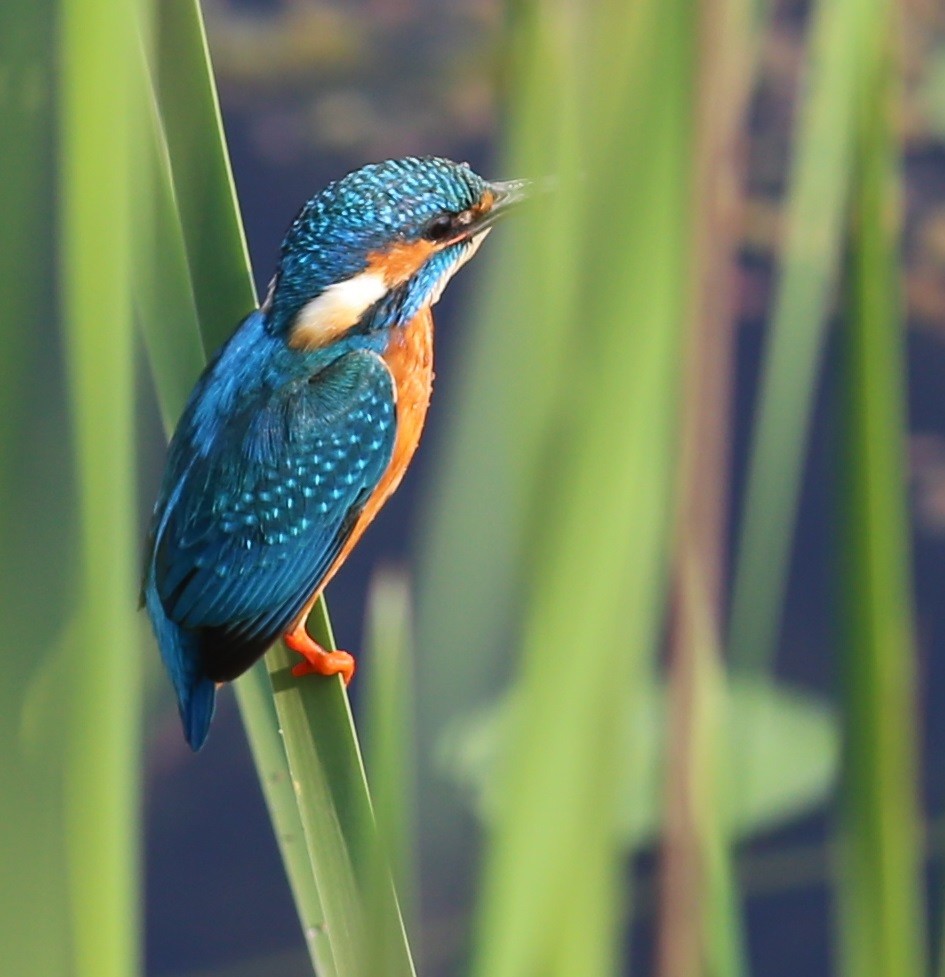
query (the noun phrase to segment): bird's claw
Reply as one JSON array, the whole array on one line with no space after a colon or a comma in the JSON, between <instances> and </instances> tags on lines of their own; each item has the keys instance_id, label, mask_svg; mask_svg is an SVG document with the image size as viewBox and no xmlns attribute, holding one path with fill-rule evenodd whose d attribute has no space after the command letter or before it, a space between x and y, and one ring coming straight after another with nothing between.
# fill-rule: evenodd
<instances>
[{"instance_id":1,"label":"bird's claw","mask_svg":"<svg viewBox=\"0 0 945 977\"><path fill-rule=\"evenodd\" d=\"M342 675L345 685L349 684L356 670L356 663L354 657L346 651L327 651L308 635L304 628L299 628L283 636L287 647L301 655L305 659L292 667L292 675L299 678L313 673L325 676Z\"/></svg>"}]
</instances>

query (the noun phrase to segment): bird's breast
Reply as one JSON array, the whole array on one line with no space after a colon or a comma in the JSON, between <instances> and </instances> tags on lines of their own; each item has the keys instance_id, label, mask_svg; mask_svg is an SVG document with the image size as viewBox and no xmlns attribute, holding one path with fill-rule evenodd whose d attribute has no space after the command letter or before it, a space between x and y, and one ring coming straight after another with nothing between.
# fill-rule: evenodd
<instances>
[{"instance_id":1,"label":"bird's breast","mask_svg":"<svg viewBox=\"0 0 945 977\"><path fill-rule=\"evenodd\" d=\"M343 563L367 527L399 484L416 450L422 431L432 391L433 374L433 323L430 307L425 307L403 328L393 330L390 343L382 355L395 381L397 427L391 461L373 492L366 502L348 538L339 554L296 620L295 624L306 619L319 595Z\"/></svg>"},{"instance_id":2,"label":"bird's breast","mask_svg":"<svg viewBox=\"0 0 945 977\"><path fill-rule=\"evenodd\" d=\"M396 411L397 429L391 462L374 495L379 497L378 508L397 487L419 443L432 392L433 372L433 323L430 308L425 306L406 327L392 332L391 340L383 357L394 379L397 395Z\"/></svg>"}]
</instances>

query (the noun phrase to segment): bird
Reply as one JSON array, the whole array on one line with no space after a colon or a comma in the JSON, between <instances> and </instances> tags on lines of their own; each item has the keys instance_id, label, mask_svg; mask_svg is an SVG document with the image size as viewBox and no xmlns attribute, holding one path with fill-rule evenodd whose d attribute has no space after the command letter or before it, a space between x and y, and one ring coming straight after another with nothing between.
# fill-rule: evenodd
<instances>
[{"instance_id":1,"label":"bird","mask_svg":"<svg viewBox=\"0 0 945 977\"><path fill-rule=\"evenodd\" d=\"M292 674L341 675L347 685L356 669L352 654L324 649L306 631L306 621L316 601L401 480L418 446L433 385L433 307L450 278L474 255L493 225L528 196L528 180L487 181L465 164L429 155L370 163L327 185L301 208L284 237L277 267L262 305L247 314L200 375L173 434L147 540L141 596L176 695L185 738L198 751L208 736L218 687L248 670L280 636L301 657Z\"/></svg>"}]
</instances>

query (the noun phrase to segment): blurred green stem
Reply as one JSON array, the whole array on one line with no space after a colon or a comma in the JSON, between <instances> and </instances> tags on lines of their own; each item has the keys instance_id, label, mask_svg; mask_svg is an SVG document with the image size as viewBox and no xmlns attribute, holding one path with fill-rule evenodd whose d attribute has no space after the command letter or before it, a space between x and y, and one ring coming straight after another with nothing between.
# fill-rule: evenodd
<instances>
[{"instance_id":1,"label":"blurred green stem","mask_svg":"<svg viewBox=\"0 0 945 977\"><path fill-rule=\"evenodd\" d=\"M77 650L70 658L71 711L62 738L67 754L65 797L75 977L129 977L139 970L139 836L140 668L136 651L134 592L137 569L135 532L133 346L131 288L133 148L140 114L134 78L138 23L134 3L109 0L63 0L61 28L61 182L63 201L62 254L63 302L80 492L81 544L81 585Z\"/></svg>"},{"instance_id":2,"label":"blurred green stem","mask_svg":"<svg viewBox=\"0 0 945 977\"><path fill-rule=\"evenodd\" d=\"M753 61L750 8L744 0L703 0L699 7L698 75L693 166L693 260L690 311L686 343L678 512L676 525L672 623L669 647L666 776L657 969L661 977L693 977L707 971L719 977L744 971L738 902L726 862L725 821L718 784L710 783L719 767L718 708L725 708L718 660L723 592L724 543L728 484L735 303L735 258L741 224L742 168L738 150Z\"/></svg>"},{"instance_id":3,"label":"blurred green stem","mask_svg":"<svg viewBox=\"0 0 945 977\"><path fill-rule=\"evenodd\" d=\"M905 481L907 473L904 330L899 278L899 228L898 145L891 120L896 88L893 66L894 9L891 0L871 0L871 27L858 51L866 75L857 100L857 135L851 215L851 248L844 333L845 490L842 498L843 676L846 727L841 814L841 867L839 889L843 972L850 977L920 977L927 973L926 933L917 773L915 647L913 631L910 532Z\"/></svg>"},{"instance_id":4,"label":"blurred green stem","mask_svg":"<svg viewBox=\"0 0 945 977\"><path fill-rule=\"evenodd\" d=\"M732 667L762 671L770 667L777 645L799 489L804 468L806 443L827 320L833 298L852 162L856 98L863 81L864 35L871 28L874 4L862 0L822 0L814 8L806 86L802 90L786 207L786 236L772 322L764 356L762 380L752 438L746 495L737 544L729 635Z\"/></svg>"},{"instance_id":5,"label":"blurred green stem","mask_svg":"<svg viewBox=\"0 0 945 977\"><path fill-rule=\"evenodd\" d=\"M518 572L527 585L519 617L523 659L518 684L519 708L503 754L500 809L487 858L474 974L502 977L530 974L604 976L623 967L619 925L627 896L618 831L617 772L640 759L626 749L627 706L651 670L663 604L668 536L675 470L680 351L690 247L684 216L690 204L691 102L693 78L692 3L676 0L631 5L550 3L527 5L519 22L521 88L513 125L517 146L530 152L525 172L544 172L551 162L574 179L535 216L535 248L520 249L511 273L522 315L496 309L502 355L513 367L500 397L508 409L500 427L514 458L533 462L522 481L523 522L529 532Z\"/></svg>"},{"instance_id":6,"label":"blurred green stem","mask_svg":"<svg viewBox=\"0 0 945 977\"><path fill-rule=\"evenodd\" d=\"M417 925L414 828L415 812L413 808L415 793L413 707L413 642L410 609L410 590L405 572L382 568L374 574L369 591L366 644L370 653L365 673L366 691L361 719L365 733L365 760L377 822L361 844L371 856L368 913L369 931L377 935L369 941L368 974L383 974L388 959L397 954L400 933L385 926L387 894L393 879L408 933ZM386 945L393 937L394 947Z\"/></svg>"}]
</instances>

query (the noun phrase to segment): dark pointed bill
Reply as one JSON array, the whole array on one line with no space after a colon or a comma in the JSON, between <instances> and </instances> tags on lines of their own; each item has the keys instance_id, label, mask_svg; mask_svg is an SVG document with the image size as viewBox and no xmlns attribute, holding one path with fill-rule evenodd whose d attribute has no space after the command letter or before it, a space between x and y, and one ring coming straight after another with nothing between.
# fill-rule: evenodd
<instances>
[{"instance_id":1,"label":"dark pointed bill","mask_svg":"<svg viewBox=\"0 0 945 977\"><path fill-rule=\"evenodd\" d=\"M488 183L488 188L494 195L494 201L492 207L477 217L468 229L468 233L475 235L490 227L497 221L517 208L519 204L530 198L533 185L533 181L522 179L506 181L496 181Z\"/></svg>"}]
</instances>

